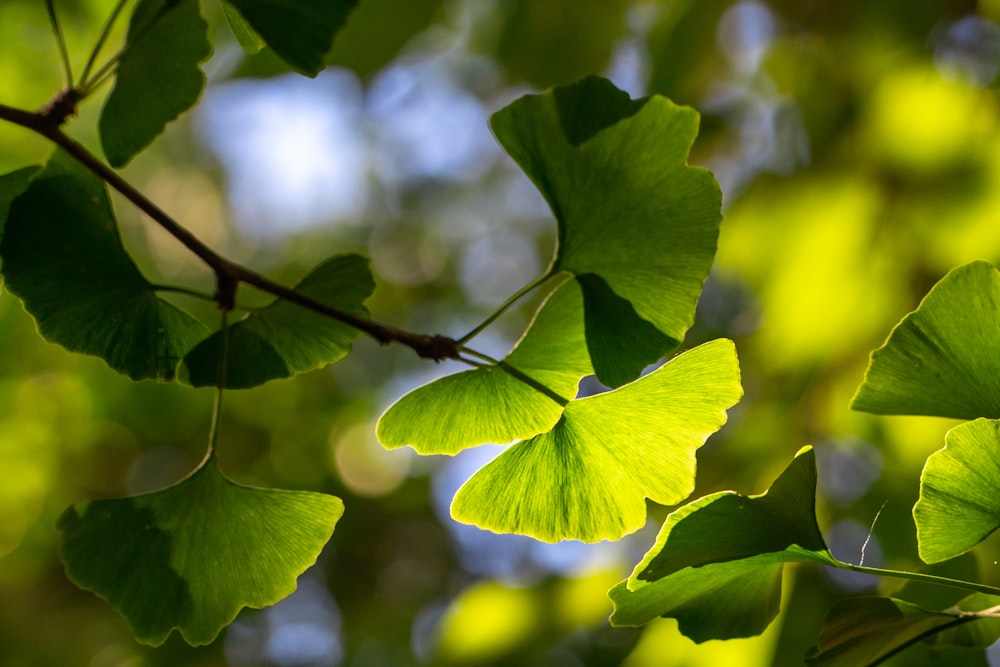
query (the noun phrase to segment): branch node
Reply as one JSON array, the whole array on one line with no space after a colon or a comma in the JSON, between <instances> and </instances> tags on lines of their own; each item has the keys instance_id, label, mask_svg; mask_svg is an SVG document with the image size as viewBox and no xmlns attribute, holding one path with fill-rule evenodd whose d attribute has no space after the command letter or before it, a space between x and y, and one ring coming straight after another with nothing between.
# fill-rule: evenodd
<instances>
[{"instance_id":1,"label":"branch node","mask_svg":"<svg viewBox=\"0 0 1000 667\"><path fill-rule=\"evenodd\" d=\"M235 308L237 291L239 283L237 279L224 270L216 270L216 291L214 298L220 310L227 312L231 311Z\"/></svg>"},{"instance_id":2,"label":"branch node","mask_svg":"<svg viewBox=\"0 0 1000 667\"><path fill-rule=\"evenodd\" d=\"M441 335L426 335L421 337L420 344L413 346L418 355L422 358L430 359L436 362L440 362L447 359L460 359L460 352L458 342L449 337Z\"/></svg>"},{"instance_id":3,"label":"branch node","mask_svg":"<svg viewBox=\"0 0 1000 667\"><path fill-rule=\"evenodd\" d=\"M61 90L45 105L38 111L37 115L42 125L53 129L61 127L72 116L76 115L78 103L85 97L80 90L70 87Z\"/></svg>"}]
</instances>

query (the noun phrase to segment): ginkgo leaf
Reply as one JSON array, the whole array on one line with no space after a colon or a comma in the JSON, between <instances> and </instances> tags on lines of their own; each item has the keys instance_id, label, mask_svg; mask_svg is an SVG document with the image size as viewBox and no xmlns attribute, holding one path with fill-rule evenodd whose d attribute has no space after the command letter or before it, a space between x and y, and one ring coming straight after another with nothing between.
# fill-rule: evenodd
<instances>
[{"instance_id":1,"label":"ginkgo leaf","mask_svg":"<svg viewBox=\"0 0 1000 667\"><path fill-rule=\"evenodd\" d=\"M934 286L915 311L907 315L894 329L883 346L873 352L864 380L852 402L853 409L882 414L926 415L970 419L979 417L1000 418L1000 273L987 262L977 261L953 270Z\"/></svg>"},{"instance_id":2,"label":"ginkgo leaf","mask_svg":"<svg viewBox=\"0 0 1000 667\"><path fill-rule=\"evenodd\" d=\"M198 0L141 0L135 9L130 23L125 51L118 66L114 88L108 96L100 116L99 125L102 147L111 166L121 167L156 138L163 130L166 124L191 107L198 100L205 83L205 76L198 67L211 54L211 46L207 38L207 24L200 14Z\"/></svg>"},{"instance_id":3,"label":"ginkgo leaf","mask_svg":"<svg viewBox=\"0 0 1000 667\"><path fill-rule=\"evenodd\" d=\"M310 76L315 76L323 67L323 57L331 48L335 34L342 27L358 0L228 0L230 4L259 36L286 62L297 70Z\"/></svg>"},{"instance_id":4,"label":"ginkgo leaf","mask_svg":"<svg viewBox=\"0 0 1000 667\"><path fill-rule=\"evenodd\" d=\"M675 504L693 491L697 449L727 421L726 411L742 397L737 356L732 342L721 338L685 352L643 378L615 390L569 402L553 430L514 445L475 474L455 495L451 515L457 520L497 532L521 533L549 543L570 538L587 542L619 538L642 527L646 517L646 498L662 504Z\"/></svg>"},{"instance_id":5,"label":"ginkgo leaf","mask_svg":"<svg viewBox=\"0 0 1000 667\"><path fill-rule=\"evenodd\" d=\"M248 53L252 55L260 52L267 45L264 40L250 25L228 0L223 0L222 5L227 22L241 47Z\"/></svg>"},{"instance_id":6,"label":"ginkgo leaf","mask_svg":"<svg viewBox=\"0 0 1000 667\"><path fill-rule=\"evenodd\" d=\"M339 498L319 493L254 488L235 484L222 475L213 459L184 480L161 491L129 498L81 502L66 510L57 524L64 537L61 554L69 577L80 587L98 594L126 617L138 641L159 646L175 628L189 644L208 644L244 607L263 608L293 593L298 575L314 563L344 510Z\"/></svg>"},{"instance_id":7,"label":"ginkgo leaf","mask_svg":"<svg viewBox=\"0 0 1000 667\"><path fill-rule=\"evenodd\" d=\"M920 557L926 562L933 563L952 558L972 548L1000 526L1000 495L996 492L1000 485L1000 421L978 419L955 427L947 433L945 447L928 457L921 476L920 495L913 509Z\"/></svg>"},{"instance_id":8,"label":"ginkgo leaf","mask_svg":"<svg viewBox=\"0 0 1000 667\"><path fill-rule=\"evenodd\" d=\"M357 329L289 302L277 300L265 308L250 314L229 328L226 382L226 388L247 388L259 385L273 379L284 378L336 362L348 353L359 334ZM348 254L334 257L322 263L294 287L297 291L327 305L362 316L369 315L363 304L375 287L368 260L360 255ZM216 332L193 348L184 359L182 378L197 387L216 385L219 375L218 366L221 356L222 334Z\"/></svg>"},{"instance_id":9,"label":"ginkgo leaf","mask_svg":"<svg viewBox=\"0 0 1000 667\"><path fill-rule=\"evenodd\" d=\"M568 271L581 279L587 312L586 337L593 366L600 381L609 386L619 386L637 377L645 367L677 347L693 321L695 307L714 258L721 215L721 192L709 171L687 166L686 157L697 133L698 113L657 96L634 101L607 80L591 77L573 85L522 98L492 116L491 126L499 141L546 197L558 223L558 242L550 272ZM608 344L616 340L628 340L628 344Z\"/></svg>"},{"instance_id":10,"label":"ginkgo leaf","mask_svg":"<svg viewBox=\"0 0 1000 667\"><path fill-rule=\"evenodd\" d=\"M32 179L40 168L33 166L23 168L0 176L0 237L4 228L11 202L27 189Z\"/></svg>"},{"instance_id":11,"label":"ginkgo leaf","mask_svg":"<svg viewBox=\"0 0 1000 667\"><path fill-rule=\"evenodd\" d=\"M876 597L849 598L836 603L828 613L819 637L818 645L805 660L812 667L855 667L879 664L915 644L929 640L938 644L946 643L967 648L985 648L1000 637L1000 618L978 618L968 610L984 609L996 604L997 598L976 593L966 598L953 608L941 611L929 610L899 599Z\"/></svg>"},{"instance_id":12,"label":"ginkgo leaf","mask_svg":"<svg viewBox=\"0 0 1000 667\"><path fill-rule=\"evenodd\" d=\"M123 247L103 183L62 153L57 153L10 207L0 249L3 260L2 272L8 289L22 300L25 308L35 319L41 336L72 351L102 357L110 367L134 380L147 379L172 380L179 361L193 345L209 333L201 322L155 295L152 285L143 277Z\"/></svg>"},{"instance_id":13,"label":"ginkgo leaf","mask_svg":"<svg viewBox=\"0 0 1000 667\"><path fill-rule=\"evenodd\" d=\"M454 454L468 447L488 443L502 444L550 431L562 415L564 403L575 397L580 379L592 372L583 338L582 297L578 284L571 280L558 287L539 308L526 332L504 360L504 367L479 368L440 378L405 395L386 410L379 420L376 430L380 442L389 449L409 445L422 454ZM565 400L557 400L508 372L513 367Z\"/></svg>"},{"instance_id":14,"label":"ginkgo leaf","mask_svg":"<svg viewBox=\"0 0 1000 667\"><path fill-rule=\"evenodd\" d=\"M695 641L753 636L763 632L779 611L782 565L789 562L837 563L826 546L815 519L816 466L814 450L806 446L764 494L748 497L729 491L712 494L681 507L667 517L655 544L628 578L608 592L615 606L611 619L613 625L641 625L660 615L677 619L681 632Z\"/></svg>"}]
</instances>

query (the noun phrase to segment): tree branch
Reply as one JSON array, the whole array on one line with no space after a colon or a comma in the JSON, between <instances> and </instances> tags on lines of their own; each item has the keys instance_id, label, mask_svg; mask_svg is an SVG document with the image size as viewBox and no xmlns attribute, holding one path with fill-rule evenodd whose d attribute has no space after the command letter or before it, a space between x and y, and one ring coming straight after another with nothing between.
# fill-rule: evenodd
<instances>
[{"instance_id":1,"label":"tree branch","mask_svg":"<svg viewBox=\"0 0 1000 667\"><path fill-rule=\"evenodd\" d=\"M74 89L68 89L62 92L40 111L32 112L0 104L0 119L28 129L52 141L98 177L117 191L157 223L214 271L217 283L216 301L223 310L230 310L233 306L236 290L240 283L245 283L285 300L348 325L370 336L383 345L395 342L408 346L421 357L440 361L446 359L461 359L459 345L455 340L443 335L418 334L373 321L315 300L225 258L210 248L84 147L62 131L61 127L68 117L74 114L79 95Z\"/></svg>"}]
</instances>

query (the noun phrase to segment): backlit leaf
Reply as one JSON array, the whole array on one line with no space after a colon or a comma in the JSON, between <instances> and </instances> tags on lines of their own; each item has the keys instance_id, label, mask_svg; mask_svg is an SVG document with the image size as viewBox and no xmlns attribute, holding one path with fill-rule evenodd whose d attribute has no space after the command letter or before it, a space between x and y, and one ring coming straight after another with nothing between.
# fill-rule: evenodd
<instances>
[{"instance_id":1,"label":"backlit leaf","mask_svg":"<svg viewBox=\"0 0 1000 667\"><path fill-rule=\"evenodd\" d=\"M99 180L63 154L58 152L10 207L0 251L4 261L2 269L7 288L23 301L25 309L35 318L41 336L72 351L101 357L113 368L134 380L147 379L172 380L181 357L209 332L201 322L158 297L124 249L105 188Z\"/></svg>"},{"instance_id":2,"label":"backlit leaf","mask_svg":"<svg viewBox=\"0 0 1000 667\"><path fill-rule=\"evenodd\" d=\"M222 4L225 16L230 27L238 42L244 50L251 55L259 52L267 45L264 40L250 25L228 0L223 0Z\"/></svg>"},{"instance_id":3,"label":"backlit leaf","mask_svg":"<svg viewBox=\"0 0 1000 667\"><path fill-rule=\"evenodd\" d=\"M111 166L121 167L159 135L167 124L195 103L204 87L205 77L198 66L212 52L207 37L207 24L201 16L197 0L142 0L136 7L130 24L126 50L118 66L115 86L107 98L100 117L99 126L103 150Z\"/></svg>"},{"instance_id":4,"label":"backlit leaf","mask_svg":"<svg viewBox=\"0 0 1000 667\"><path fill-rule=\"evenodd\" d=\"M684 506L669 515L655 543L630 576L609 592L616 609L611 617L612 625L641 625L658 616L677 618L681 632L695 641L753 636L764 631L779 610L782 564L788 562L837 563L826 547L815 519L816 468L813 448L803 448L765 494L747 497L729 491L708 495Z\"/></svg>"},{"instance_id":5,"label":"backlit leaf","mask_svg":"<svg viewBox=\"0 0 1000 667\"><path fill-rule=\"evenodd\" d=\"M551 272L567 270L581 279L587 312L586 340L597 377L608 386L618 386L637 377L643 369L677 347L692 323L696 305L715 253L720 220L721 193L709 171L687 166L686 157L697 133L698 113L657 96L634 100L605 80L592 77L549 93L524 97L492 116L491 126L501 144L531 178L547 200L558 222L558 242ZM609 345L611 340L629 340L629 344Z\"/></svg>"},{"instance_id":6,"label":"backlit leaf","mask_svg":"<svg viewBox=\"0 0 1000 667\"><path fill-rule=\"evenodd\" d=\"M805 662L812 667L854 667L878 664L915 644L926 640L939 643L945 642L971 648L984 648L1000 637L999 619L979 619L963 612L974 609L983 609L995 603L996 598L978 594L966 598L956 607L941 611L928 610L899 599L875 597L850 598L837 602L827 615L817 645Z\"/></svg>"},{"instance_id":7,"label":"backlit leaf","mask_svg":"<svg viewBox=\"0 0 1000 667\"><path fill-rule=\"evenodd\" d=\"M570 538L587 542L619 538L642 527L646 517L646 498L662 504L675 504L693 491L697 449L727 421L726 411L742 397L738 364L733 343L721 338L685 352L650 374L618 389L570 402L553 430L516 444L476 473L457 493L451 507L454 519L494 531L524 534L549 543Z\"/></svg>"},{"instance_id":8,"label":"backlit leaf","mask_svg":"<svg viewBox=\"0 0 1000 667\"><path fill-rule=\"evenodd\" d=\"M880 414L928 415L966 419L981 417L1000 418L1000 273L988 262L978 261L952 270L929 292L916 310L908 315L896 326L883 346L873 352L864 381L853 400L852 408Z\"/></svg>"},{"instance_id":9,"label":"backlit leaf","mask_svg":"<svg viewBox=\"0 0 1000 667\"><path fill-rule=\"evenodd\" d=\"M336 362L348 353L359 332L350 326L283 300L278 300L261 310L254 312L230 327L226 383L227 388L247 388L256 386L273 379L284 378ZM294 287L297 291L325 304L362 316L368 315L363 303L375 288L367 258L349 254L332 258L321 264ZM222 337L220 332L216 332L193 348L184 359L183 378L194 386L213 386L217 384Z\"/></svg>"},{"instance_id":10,"label":"backlit leaf","mask_svg":"<svg viewBox=\"0 0 1000 667\"><path fill-rule=\"evenodd\" d=\"M320 493L252 488L235 484L223 476L212 459L184 480L161 491L129 498L81 502L66 510L57 524L63 535L62 556L69 577L80 587L98 594L125 616L139 641L159 646L176 627L189 644L209 644L243 607L263 608L293 593L298 575L314 563L344 510L340 499Z\"/></svg>"},{"instance_id":11,"label":"backlit leaf","mask_svg":"<svg viewBox=\"0 0 1000 667\"><path fill-rule=\"evenodd\" d=\"M455 454L465 448L486 443L502 444L550 431L562 415L563 405L498 366L467 371L438 379L403 396L382 415L377 426L377 437L386 448L395 448L409 445L422 454ZM540 308L522 338L505 358L504 363L518 370L567 400L575 397L580 379L591 371L583 337L583 308L580 288L575 281L568 281L554 291Z\"/></svg>"},{"instance_id":12,"label":"backlit leaf","mask_svg":"<svg viewBox=\"0 0 1000 667\"><path fill-rule=\"evenodd\" d=\"M1000 485L1000 422L994 420L978 419L955 427L947 433L945 447L928 457L921 476L920 495L913 511L917 532L919 554L925 562L934 563L954 557L972 548L1000 526L1000 495L996 492Z\"/></svg>"},{"instance_id":13,"label":"backlit leaf","mask_svg":"<svg viewBox=\"0 0 1000 667\"><path fill-rule=\"evenodd\" d=\"M228 0L256 33L287 63L304 74L315 76L323 67L323 57L331 48L335 34L343 25L358 0Z\"/></svg>"}]
</instances>

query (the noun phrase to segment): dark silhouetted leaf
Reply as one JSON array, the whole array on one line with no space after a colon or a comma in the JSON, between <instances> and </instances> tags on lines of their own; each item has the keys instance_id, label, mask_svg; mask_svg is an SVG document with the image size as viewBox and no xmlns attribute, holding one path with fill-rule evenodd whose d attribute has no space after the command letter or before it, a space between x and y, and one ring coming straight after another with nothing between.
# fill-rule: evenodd
<instances>
[{"instance_id":1,"label":"dark silhouetted leaf","mask_svg":"<svg viewBox=\"0 0 1000 667\"><path fill-rule=\"evenodd\" d=\"M121 167L159 135L167 124L193 105L201 94L206 79L198 66L212 51L206 36L208 26L200 14L197 0L142 0L136 7L130 24L126 51L119 64L115 86L106 101L100 117L99 126L103 150L109 162L116 167Z\"/></svg>"}]
</instances>

